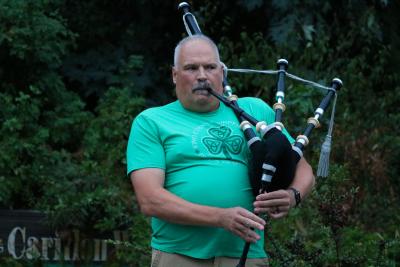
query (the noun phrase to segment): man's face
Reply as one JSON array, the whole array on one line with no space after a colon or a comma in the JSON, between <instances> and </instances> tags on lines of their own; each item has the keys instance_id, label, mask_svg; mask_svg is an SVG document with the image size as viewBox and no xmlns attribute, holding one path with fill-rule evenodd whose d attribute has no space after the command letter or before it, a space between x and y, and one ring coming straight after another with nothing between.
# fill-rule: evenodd
<instances>
[{"instance_id":1,"label":"man's face","mask_svg":"<svg viewBox=\"0 0 400 267\"><path fill-rule=\"evenodd\" d=\"M219 107L219 101L213 96L208 93L207 88L211 88L221 95L223 91L222 85L223 75L223 69L212 46L206 40L197 39L186 42L182 45L177 62L177 66L174 66L172 70L173 80L176 85L176 91L177 97L184 107L192 111L201 112L207 112L215 110Z\"/></svg>"}]
</instances>

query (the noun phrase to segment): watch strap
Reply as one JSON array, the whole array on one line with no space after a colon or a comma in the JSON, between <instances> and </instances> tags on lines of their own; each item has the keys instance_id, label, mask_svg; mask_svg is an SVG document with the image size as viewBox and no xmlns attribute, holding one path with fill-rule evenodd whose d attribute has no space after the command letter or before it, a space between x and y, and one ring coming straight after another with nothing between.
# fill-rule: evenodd
<instances>
[{"instance_id":1,"label":"watch strap","mask_svg":"<svg viewBox=\"0 0 400 267\"><path fill-rule=\"evenodd\" d=\"M291 188L287 188L292 191L293 191L294 196L296 204L295 205L296 208L300 203L301 201L301 196L300 192L296 189L292 187L289 187Z\"/></svg>"}]
</instances>

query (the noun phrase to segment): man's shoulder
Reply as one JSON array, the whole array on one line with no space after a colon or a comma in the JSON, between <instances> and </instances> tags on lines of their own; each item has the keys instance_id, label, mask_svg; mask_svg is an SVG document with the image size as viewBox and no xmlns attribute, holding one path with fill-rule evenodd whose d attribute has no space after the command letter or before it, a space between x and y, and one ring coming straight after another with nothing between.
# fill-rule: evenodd
<instances>
[{"instance_id":1,"label":"man's shoulder","mask_svg":"<svg viewBox=\"0 0 400 267\"><path fill-rule=\"evenodd\" d=\"M259 106L261 107L264 106L269 106L268 104L261 99L260 98L252 97L243 97L238 99L238 104L241 105Z\"/></svg>"},{"instance_id":2,"label":"man's shoulder","mask_svg":"<svg viewBox=\"0 0 400 267\"><path fill-rule=\"evenodd\" d=\"M270 105L269 105L261 99L260 98L252 97L245 97L243 98L239 98L238 103L241 108L246 112L255 117L256 119L270 122L274 120L274 112Z\"/></svg>"},{"instance_id":3,"label":"man's shoulder","mask_svg":"<svg viewBox=\"0 0 400 267\"><path fill-rule=\"evenodd\" d=\"M156 118L165 114L167 114L179 108L178 105L177 101L175 101L162 106L160 106L152 107L148 108L143 111L139 113L138 117L155 118Z\"/></svg>"}]
</instances>

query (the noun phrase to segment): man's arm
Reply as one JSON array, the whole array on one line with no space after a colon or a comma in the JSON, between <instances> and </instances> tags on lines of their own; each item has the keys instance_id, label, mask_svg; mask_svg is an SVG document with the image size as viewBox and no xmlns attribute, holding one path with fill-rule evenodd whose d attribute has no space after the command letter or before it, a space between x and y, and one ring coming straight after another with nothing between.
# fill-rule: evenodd
<instances>
[{"instance_id":1,"label":"man's arm","mask_svg":"<svg viewBox=\"0 0 400 267\"><path fill-rule=\"evenodd\" d=\"M146 168L133 171L130 176L137 200L141 209L142 213L148 216L156 217L176 224L199 225L204 225L224 228L232 232L247 241L254 242L260 238L258 234L251 230L250 227L256 228L262 230L266 222L254 214L243 208L239 207L229 208L225 209L195 204L187 201L169 192L163 187L165 176L164 170L155 168Z\"/></svg>"},{"instance_id":2,"label":"man's arm","mask_svg":"<svg viewBox=\"0 0 400 267\"><path fill-rule=\"evenodd\" d=\"M295 197L293 191L289 189L285 190L280 190L269 193L260 194L256 199L254 203L255 213L268 213L271 217L275 219L283 217L287 215L290 208L294 207L296 204ZM292 187L300 192L301 197L302 201L311 191L315 183L315 178L311 167L306 160L302 157L299 161L296 168L295 176L292 183L288 188Z\"/></svg>"},{"instance_id":3,"label":"man's arm","mask_svg":"<svg viewBox=\"0 0 400 267\"><path fill-rule=\"evenodd\" d=\"M306 197L311 191L314 186L315 182L315 178L311 167L307 161L306 161L303 156L299 161L297 165L296 171L294 179L292 183L289 187L292 187L299 191L301 196L301 199L305 199ZM294 196L293 191L290 190L291 200L291 207L295 207L296 203Z\"/></svg>"}]
</instances>

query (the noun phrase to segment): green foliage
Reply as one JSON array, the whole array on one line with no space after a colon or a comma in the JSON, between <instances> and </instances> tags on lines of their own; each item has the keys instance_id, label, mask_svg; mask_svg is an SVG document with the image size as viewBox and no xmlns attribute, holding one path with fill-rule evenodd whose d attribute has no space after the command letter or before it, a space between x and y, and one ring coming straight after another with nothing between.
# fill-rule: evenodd
<instances>
[{"instance_id":1,"label":"green foliage","mask_svg":"<svg viewBox=\"0 0 400 267\"><path fill-rule=\"evenodd\" d=\"M131 237L131 240L124 242L110 242L113 244L117 245L116 257L117 261L115 263L111 263L109 266L115 267L123 265L128 264L133 267L150 266L151 258L151 249L149 240L150 230L148 221L144 217L140 215L136 215L133 219L131 224L129 236Z\"/></svg>"},{"instance_id":2,"label":"green foliage","mask_svg":"<svg viewBox=\"0 0 400 267\"><path fill-rule=\"evenodd\" d=\"M71 226L82 228L90 226L103 231L127 225L131 222L130 215L133 207L132 196L128 179L124 176L125 170L125 148L132 118L143 108L143 101L139 98L133 98L127 88L120 89L112 88L106 93L97 110L98 115L88 123L81 148L68 158L64 158L59 164L68 164L52 177L47 178L48 188L44 193L44 198L41 208L45 208L50 215L54 227ZM70 188L66 193L65 188Z\"/></svg>"},{"instance_id":3,"label":"green foliage","mask_svg":"<svg viewBox=\"0 0 400 267\"><path fill-rule=\"evenodd\" d=\"M335 165L328 180L319 180L315 189L306 203L302 204L301 209L292 212L285 222L270 222L270 232L266 246L273 259L272 266L335 266L339 265L344 266L395 266L400 252L399 241L399 236L393 236L381 233L368 232L352 222L353 213L357 207L355 199L358 193L358 188L349 178L348 167Z\"/></svg>"},{"instance_id":4,"label":"green foliage","mask_svg":"<svg viewBox=\"0 0 400 267\"><path fill-rule=\"evenodd\" d=\"M64 19L55 11L52 2L47 0L37 1L12 1L2 0L0 10L2 17L0 41L0 45L7 47L11 56L15 56L17 59L30 61L33 63L41 63L51 66L56 67L60 65L62 61L61 56L65 53L70 42L74 38L74 34L66 27Z\"/></svg>"},{"instance_id":5,"label":"green foliage","mask_svg":"<svg viewBox=\"0 0 400 267\"><path fill-rule=\"evenodd\" d=\"M132 217L137 211L129 181L125 176L125 147L132 119L144 106L144 100L138 96L132 77L142 69L142 60L140 56L131 55L121 58L117 68L108 78L110 82L103 85L105 93L92 113L86 110L87 104L71 88L67 88L60 70L66 55L74 48L76 35L68 29L66 21L57 10L62 2L38 1L2 1L0 8L2 14L0 44L2 51L0 55L1 60L9 65L0 66L1 87L0 100L0 144L1 148L0 161L0 207L12 209L40 209L48 214L49 226L55 229L77 228L84 231L87 236L122 228L130 229L131 233L145 233L140 227L133 228ZM4 264L19 266L16 262L1 259ZM119 86L108 89L109 85Z\"/></svg>"}]
</instances>

